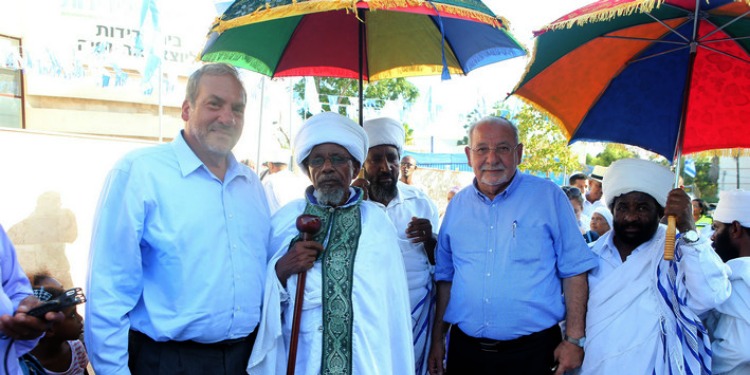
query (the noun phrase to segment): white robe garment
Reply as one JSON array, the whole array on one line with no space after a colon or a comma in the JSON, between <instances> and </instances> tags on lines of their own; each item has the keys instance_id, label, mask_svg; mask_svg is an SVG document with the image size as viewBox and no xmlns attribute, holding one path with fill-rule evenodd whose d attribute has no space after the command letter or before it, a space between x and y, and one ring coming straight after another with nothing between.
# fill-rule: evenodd
<instances>
[{"instance_id":1,"label":"white robe garment","mask_svg":"<svg viewBox=\"0 0 750 375\"><path fill-rule=\"evenodd\" d=\"M589 296L586 323L586 333L585 356L580 374L623 374L643 375L668 373L667 362L682 364L683 349L676 332L677 320L673 311L666 306L657 286L657 266L662 262L666 228L661 224L652 239L642 244L630 254L625 262L621 261L620 256L612 241L614 231L607 232L596 243L592 249L599 257L599 267L589 273ZM713 251L706 240L691 245L680 243L683 256L678 265L677 282L678 297L686 298L687 306L697 315L715 307L728 298L731 290L727 276L728 269ZM667 342L663 346L661 334Z\"/></svg>"},{"instance_id":2,"label":"white robe garment","mask_svg":"<svg viewBox=\"0 0 750 375\"><path fill-rule=\"evenodd\" d=\"M428 373L427 362L428 358L432 325L434 318L434 301L435 291L433 279L434 266L430 264L423 243L413 243L406 236L406 230L413 217L428 219L432 226L433 236L437 236L439 219L437 209L433 202L422 190L398 181L398 195L385 206L377 202L372 202L379 207L384 208L396 229L398 240L406 271L411 310L412 326L412 331L414 339L415 365L418 375L424 375Z\"/></svg>"},{"instance_id":3,"label":"white robe garment","mask_svg":"<svg viewBox=\"0 0 750 375\"><path fill-rule=\"evenodd\" d=\"M712 368L714 375L745 375L750 374L750 257L743 257L731 260L726 263L733 270L730 279L732 286L732 293L729 299L709 313L705 321L712 339L712 349L714 354Z\"/></svg>"},{"instance_id":4,"label":"white robe garment","mask_svg":"<svg viewBox=\"0 0 750 375\"><path fill-rule=\"evenodd\" d=\"M352 340L352 373L364 375L371 374L414 374L414 364L409 303L404 264L398 248L395 230L383 211L370 202L364 201L361 205L362 228L353 269L352 290L353 315ZM275 273L276 262L287 250L291 241L297 234L295 223L297 217L305 210L305 200L297 200L291 202L276 213L272 219L272 234L271 247L278 250L269 263L261 322L255 345L248 367L248 374L274 375L286 373L288 348L291 330L297 281L296 274L288 279L286 291L282 286ZM307 274L295 370L296 374L318 375L321 369L323 328L322 317L322 263L318 260Z\"/></svg>"}]
</instances>

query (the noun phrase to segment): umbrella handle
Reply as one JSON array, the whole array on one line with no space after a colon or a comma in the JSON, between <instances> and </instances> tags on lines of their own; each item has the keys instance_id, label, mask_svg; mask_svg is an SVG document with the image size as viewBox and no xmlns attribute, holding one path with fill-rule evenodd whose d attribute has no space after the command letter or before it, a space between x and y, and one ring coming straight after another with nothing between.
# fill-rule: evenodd
<instances>
[{"instance_id":1,"label":"umbrella handle","mask_svg":"<svg viewBox=\"0 0 750 375\"><path fill-rule=\"evenodd\" d=\"M668 223L668 227L667 228L665 242L664 255L663 259L669 261L674 260L674 252L676 232L676 218L674 215L670 215L667 217Z\"/></svg>"}]
</instances>

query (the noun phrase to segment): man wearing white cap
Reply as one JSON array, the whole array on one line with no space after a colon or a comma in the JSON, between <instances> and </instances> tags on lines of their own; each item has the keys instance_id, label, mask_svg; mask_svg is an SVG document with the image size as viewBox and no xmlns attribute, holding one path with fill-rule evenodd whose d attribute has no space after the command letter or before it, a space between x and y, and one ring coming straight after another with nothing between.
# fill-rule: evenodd
<instances>
[{"instance_id":1,"label":"man wearing white cap","mask_svg":"<svg viewBox=\"0 0 750 375\"><path fill-rule=\"evenodd\" d=\"M602 183L604 175L606 172L607 168L602 166L595 166L588 178L588 188L584 197L583 212L587 217L591 217L594 211L598 207L604 207L604 203L602 200Z\"/></svg>"},{"instance_id":2,"label":"man wearing white cap","mask_svg":"<svg viewBox=\"0 0 750 375\"><path fill-rule=\"evenodd\" d=\"M271 250L277 251L268 266L261 327L248 367L249 374L282 374L286 372L287 350L290 340L298 273L307 272L295 369L297 374L414 374L414 365L408 292L403 261L398 246L396 231L384 211L371 202L363 200L363 190L349 185L361 168L368 146L367 136L362 128L346 117L330 112L315 115L306 121L295 138L294 151L296 162L312 181L302 199L293 201L280 209L272 218ZM297 216L304 213L318 216L321 220L321 228L312 241L301 241L295 226Z\"/></svg>"},{"instance_id":3,"label":"man wearing white cap","mask_svg":"<svg viewBox=\"0 0 750 375\"><path fill-rule=\"evenodd\" d=\"M714 214L713 227L714 231L711 237L713 248L732 270L731 279L732 293L729 299L708 314L704 320L711 336L712 341L713 359L712 370L714 374L742 375L750 373L750 192L742 190L720 192L720 199Z\"/></svg>"},{"instance_id":4,"label":"man wearing white cap","mask_svg":"<svg viewBox=\"0 0 750 375\"><path fill-rule=\"evenodd\" d=\"M696 232L690 197L682 189L671 189L675 176L667 168L647 160L623 159L611 164L604 177L603 192L605 201L613 214L613 230L605 233L591 249L599 258L599 266L588 274L590 289L586 322L587 339L582 374L618 374L626 371L630 374L700 374L710 367L711 357L708 335L698 316L717 306L728 298L731 290L726 267L711 249L707 240L700 238ZM676 225L681 234L676 242L675 260L663 261L666 227L658 223L664 214L676 216Z\"/></svg>"},{"instance_id":5,"label":"man wearing white cap","mask_svg":"<svg viewBox=\"0 0 750 375\"><path fill-rule=\"evenodd\" d=\"M285 149L277 149L267 161L268 175L263 181L263 186L269 206L270 212L272 215L287 203L302 196L307 185L308 184L288 169L288 165L291 159L291 153Z\"/></svg>"},{"instance_id":6,"label":"man wearing white cap","mask_svg":"<svg viewBox=\"0 0 750 375\"><path fill-rule=\"evenodd\" d=\"M364 165L364 176L368 183L369 199L388 214L397 231L400 250L403 256L406 269L410 299L412 330L414 338L415 364L417 374L427 374L426 364L430 342L429 337L431 324L434 317L434 292L432 274L437 233L435 233L439 219L437 207L426 194L419 189L399 181L399 161L402 154L405 135L403 126L394 119L384 117L365 121L363 126L369 140L370 147Z\"/></svg>"}]
</instances>

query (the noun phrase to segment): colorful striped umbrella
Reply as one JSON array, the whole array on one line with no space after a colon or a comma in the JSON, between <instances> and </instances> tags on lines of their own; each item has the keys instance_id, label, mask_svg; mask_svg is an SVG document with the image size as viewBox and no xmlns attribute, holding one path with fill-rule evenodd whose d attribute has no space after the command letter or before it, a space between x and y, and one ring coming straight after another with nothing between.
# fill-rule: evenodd
<instances>
[{"instance_id":1,"label":"colorful striped umbrella","mask_svg":"<svg viewBox=\"0 0 750 375\"><path fill-rule=\"evenodd\" d=\"M670 160L679 160L680 153L692 153L706 150L750 147L750 132L746 121L750 113L750 1L714 0L609 0L596 2L571 13L552 23L537 34L535 54L514 93L548 113L560 126L572 143L576 141L605 141L636 145L664 156Z\"/></svg>"},{"instance_id":2,"label":"colorful striped umbrella","mask_svg":"<svg viewBox=\"0 0 750 375\"><path fill-rule=\"evenodd\" d=\"M214 62L224 62L273 77L306 76L321 76L360 79L360 118L362 101L362 81L401 77L442 74L445 79L451 74L465 74L477 68L506 59L524 55L525 51L508 32L506 23L479 0L374 0L368 1L346 0L236 0L212 26L200 60Z\"/></svg>"}]
</instances>

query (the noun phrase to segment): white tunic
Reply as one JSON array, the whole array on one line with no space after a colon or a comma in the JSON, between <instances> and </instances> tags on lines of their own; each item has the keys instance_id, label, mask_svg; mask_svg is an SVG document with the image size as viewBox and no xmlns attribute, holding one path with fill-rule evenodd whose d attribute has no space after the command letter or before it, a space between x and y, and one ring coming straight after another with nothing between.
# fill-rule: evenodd
<instances>
[{"instance_id":1,"label":"white tunic","mask_svg":"<svg viewBox=\"0 0 750 375\"><path fill-rule=\"evenodd\" d=\"M395 230L383 211L367 200L361 204L362 227L353 270L352 301L353 305L352 374L414 374L414 364L409 303L404 265L398 248ZM271 247L279 250L269 263L261 322L255 345L248 367L248 374L274 375L286 373L288 347L291 330L297 281L297 275L288 278L286 291L276 277L275 268L276 262L286 252L293 237L297 235L295 224L296 219L305 209L305 200L294 200L276 213L272 219L272 234ZM321 290L322 274L321 263L319 260L307 274L304 302L296 362L296 374L318 375L321 369L323 327Z\"/></svg>"},{"instance_id":2,"label":"white tunic","mask_svg":"<svg viewBox=\"0 0 750 375\"><path fill-rule=\"evenodd\" d=\"M743 375L750 374L750 257L743 257L731 260L726 263L733 270L730 279L732 286L732 293L729 299L714 310L710 312L705 321L712 339L713 361L712 370L714 374Z\"/></svg>"},{"instance_id":3,"label":"white tunic","mask_svg":"<svg viewBox=\"0 0 750 375\"><path fill-rule=\"evenodd\" d=\"M271 216L283 206L293 200L304 197L305 191L310 182L296 175L290 171L285 169L266 176L263 181L263 186L268 203Z\"/></svg>"},{"instance_id":4,"label":"white tunic","mask_svg":"<svg viewBox=\"0 0 750 375\"><path fill-rule=\"evenodd\" d=\"M405 265L410 298L412 331L414 338L414 344L415 366L418 374L427 374L427 360L429 350L431 329L434 318L434 299L435 291L432 279L434 268L429 262L423 243L412 243L406 236L406 230L413 217L428 219L432 226L433 235L437 235L439 217L437 208L430 198L420 189L403 183L399 181L397 185L399 194L385 206L377 202L371 202L379 207L384 208L396 229L398 242Z\"/></svg>"},{"instance_id":5,"label":"white tunic","mask_svg":"<svg viewBox=\"0 0 750 375\"><path fill-rule=\"evenodd\" d=\"M581 374L620 374L626 368L628 374L666 374L667 362L682 362L683 351L679 341L675 342L677 321L673 312L667 308L658 289L656 269L662 260L666 227L661 224L653 238L637 247L623 263L612 241L615 231L608 231L595 244L592 251L599 256L599 266L589 273L589 296L586 323L586 336L585 355ZM728 269L713 251L707 241L701 240L693 245L679 244L684 255L678 264L677 285L679 297L686 299L687 305L696 315L715 307L728 298L731 290L727 276ZM665 336L666 345L662 345L661 335Z\"/></svg>"}]
</instances>

